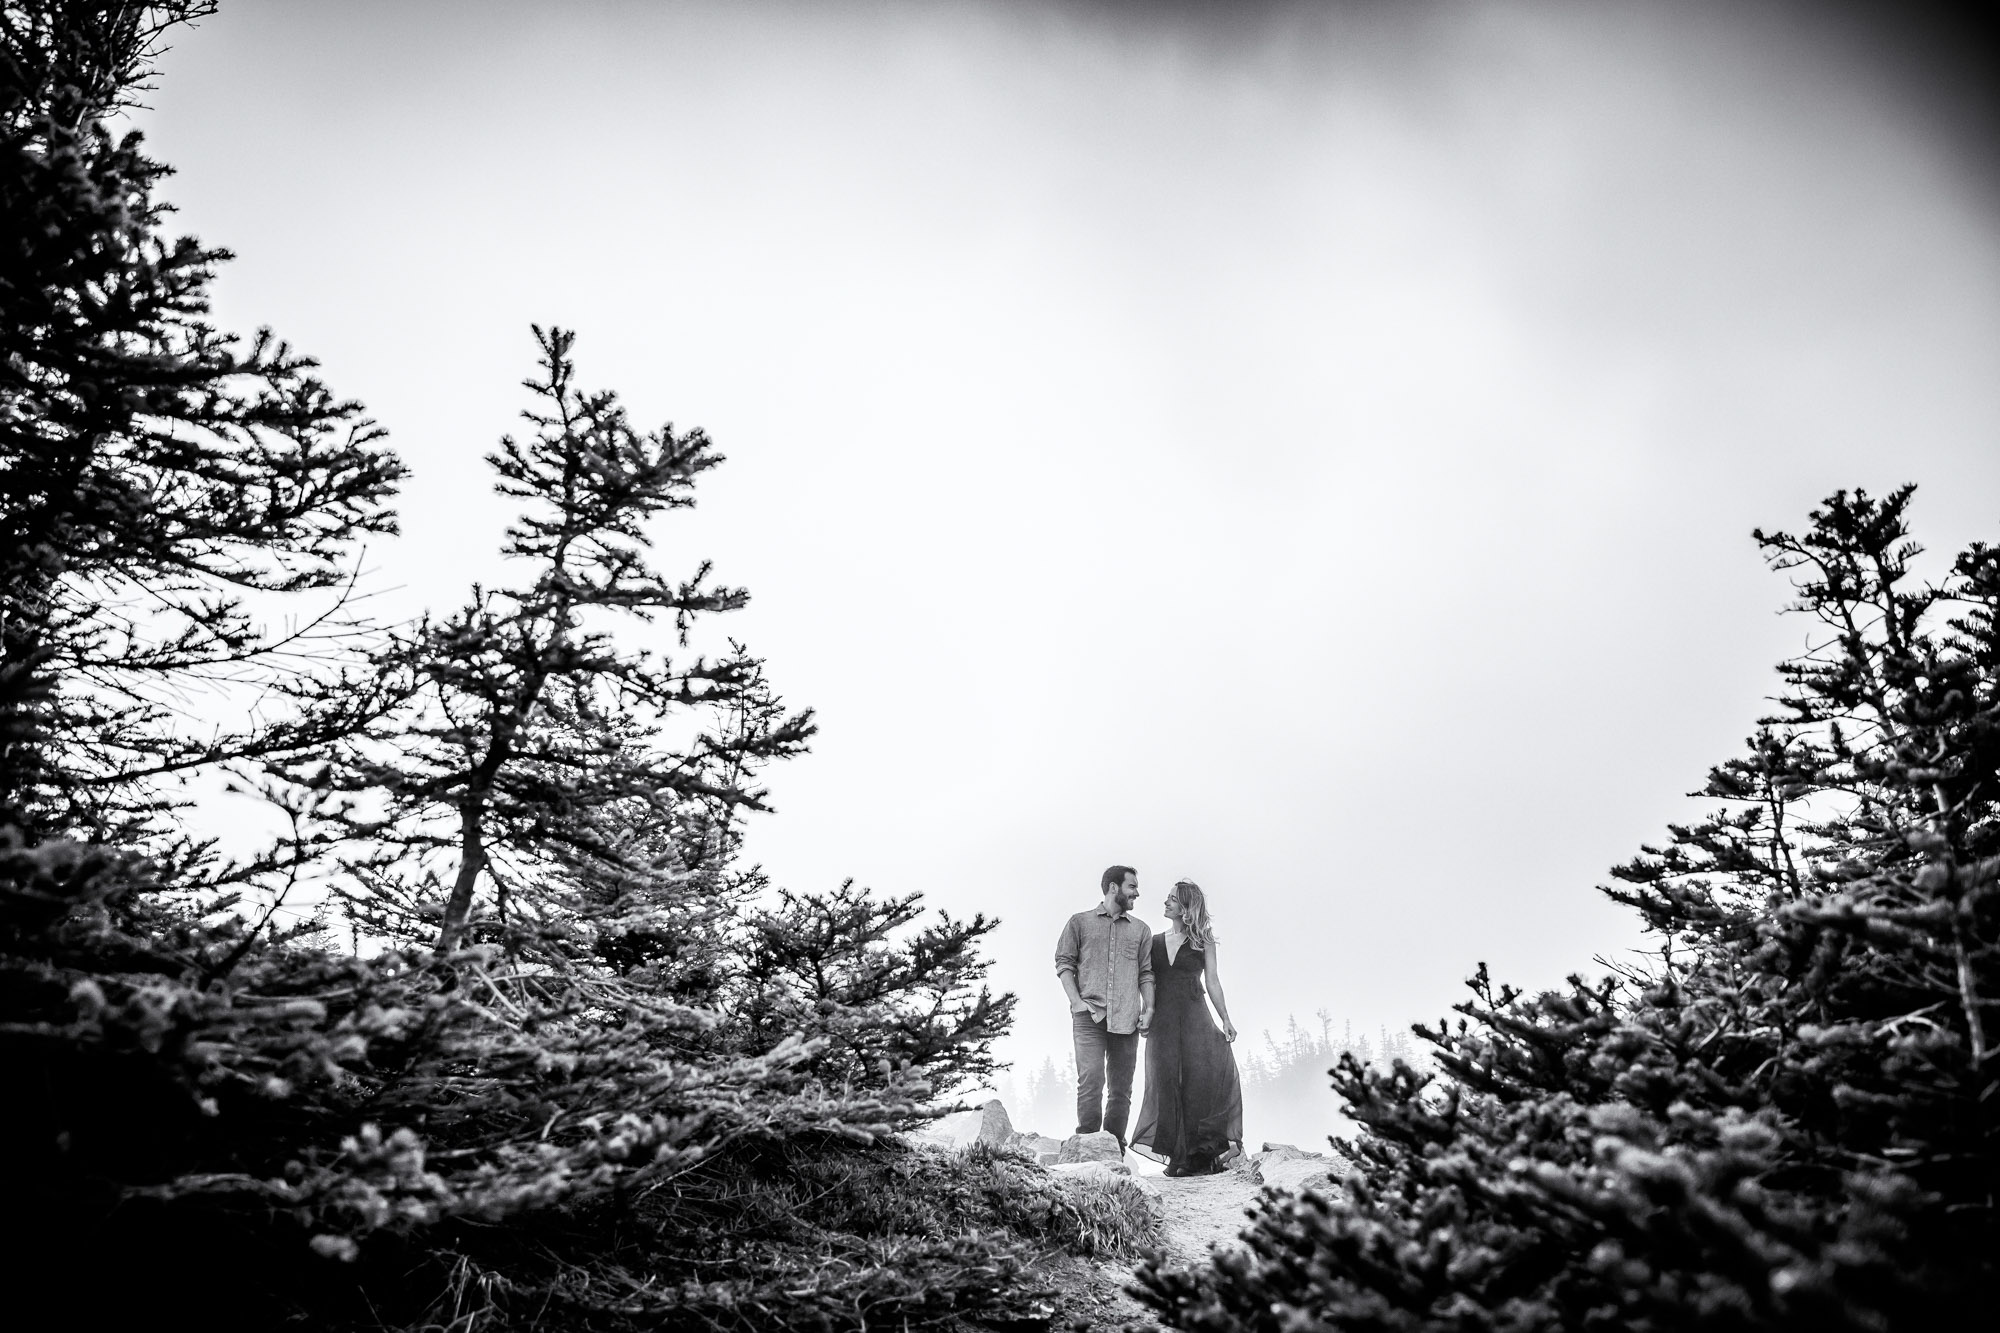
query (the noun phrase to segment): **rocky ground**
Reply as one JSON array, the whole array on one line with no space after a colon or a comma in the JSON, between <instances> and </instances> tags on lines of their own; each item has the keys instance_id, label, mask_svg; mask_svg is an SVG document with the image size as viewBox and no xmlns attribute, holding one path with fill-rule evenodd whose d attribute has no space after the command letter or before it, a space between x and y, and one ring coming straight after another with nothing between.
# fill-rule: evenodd
<instances>
[{"instance_id":1,"label":"rocky ground","mask_svg":"<svg viewBox=\"0 0 2000 1333\"><path fill-rule=\"evenodd\" d=\"M1163 1226L1164 1247L1171 1262L1184 1267L1205 1261L1214 1247L1237 1244L1249 1211L1266 1186L1293 1190L1305 1185L1325 1187L1335 1163L1326 1157L1272 1144L1270 1148L1226 1173L1193 1178L1138 1177L1144 1184L1157 1188ZM1124 1265L1102 1265L1078 1275L1074 1288L1063 1291L1070 1316L1092 1330L1156 1330L1146 1310L1123 1290L1132 1279L1132 1269Z\"/></svg>"},{"instance_id":2,"label":"rocky ground","mask_svg":"<svg viewBox=\"0 0 2000 1333\"><path fill-rule=\"evenodd\" d=\"M1036 1157L1052 1170L1088 1177L1095 1175L1128 1176L1153 1199L1161 1216L1163 1246L1170 1262L1184 1267L1205 1261L1213 1247L1236 1244L1249 1212L1267 1186L1290 1191L1305 1187L1327 1188L1339 1163L1325 1155L1271 1143L1218 1175L1168 1179L1157 1167L1129 1156L1121 1159L1116 1141L1105 1133L1060 1140L1014 1130L1001 1103L994 1101L982 1108L944 1119L918 1137L942 1146L962 1147L975 1139L1005 1144ZM1057 1327L1104 1333L1159 1333L1147 1310L1125 1291L1135 1272L1131 1264L1095 1262L1057 1251L1043 1257L1038 1268L1056 1291Z\"/></svg>"}]
</instances>

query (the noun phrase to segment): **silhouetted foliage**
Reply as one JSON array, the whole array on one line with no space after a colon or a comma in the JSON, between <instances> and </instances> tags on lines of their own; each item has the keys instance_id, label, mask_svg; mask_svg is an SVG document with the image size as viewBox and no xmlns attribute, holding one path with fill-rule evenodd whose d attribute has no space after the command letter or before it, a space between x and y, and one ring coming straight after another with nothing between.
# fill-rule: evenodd
<instances>
[{"instance_id":1,"label":"silhouetted foliage","mask_svg":"<svg viewBox=\"0 0 2000 1333\"><path fill-rule=\"evenodd\" d=\"M331 764L295 766L291 775L305 787L381 798L347 803L334 810L371 851L357 866L375 903L437 920L439 950L448 951L465 935L482 878L535 925L567 910L554 886L579 874L628 871L637 866L626 832L637 825L669 830L689 812L707 829L716 811L763 808L763 794L746 779L755 765L802 752L814 728L809 714L751 707L764 684L761 664L744 652L680 661L622 647L602 621L608 616L672 619L684 649L695 618L740 607L747 594L711 584L706 562L679 584L656 573L646 561L648 519L692 505L696 479L721 461L703 432L635 431L614 394L577 389L568 331L536 329L542 373L525 383L538 402L525 414L535 431L525 442L508 436L490 459L501 493L524 504L506 535L502 555L526 565L531 578L517 588L476 588L464 609L395 634L380 658L382 687L402 704L371 731L346 741ZM699 729L679 744L668 734L677 716L697 712L728 716L732 730ZM455 862L443 902L430 901L439 853Z\"/></svg>"},{"instance_id":2,"label":"silhouetted foliage","mask_svg":"<svg viewBox=\"0 0 2000 1333\"><path fill-rule=\"evenodd\" d=\"M778 907L752 913L739 1011L747 1043L761 1049L785 1034L812 1034L826 1039L812 1067L826 1081L871 1087L894 1070L916 1065L932 1071L933 1090L940 1095L979 1083L995 1071L990 1044L1007 1030L1015 1001L1011 993L995 997L980 983L990 964L977 954L977 942L999 925L980 914L963 923L946 914L899 939L922 915L919 894L880 900L849 882L830 894L781 893Z\"/></svg>"},{"instance_id":3,"label":"silhouetted foliage","mask_svg":"<svg viewBox=\"0 0 2000 1333\"><path fill-rule=\"evenodd\" d=\"M1880 1329L1955 1327L1995 1308L1996 1079L1991 1013L2000 993L2000 550L1973 544L1935 587L1911 578L1906 488L1882 499L1841 492L1825 502L1804 534L1756 534L1773 567L1789 573L1819 633L1806 654L1783 665L1779 710L1704 786L1717 808L1618 870L1611 897L1638 910L1661 944L1653 967L1532 997L1493 983L1481 967L1457 1025L1426 1031L1444 1080L1342 1060L1333 1084L1367 1132L1353 1145L1345 1193L1266 1199L1248 1235L1250 1249L1195 1272L1145 1271L1146 1297L1174 1327L1199 1330Z\"/></svg>"},{"instance_id":4,"label":"silhouetted foliage","mask_svg":"<svg viewBox=\"0 0 2000 1333\"><path fill-rule=\"evenodd\" d=\"M875 900L855 888L770 899L760 873L737 865L739 812L764 808L758 766L802 751L811 720L785 708L746 649L674 663L620 646L607 627L618 616L689 618L738 605L740 592L660 579L645 564L646 521L685 504L715 455L701 432L633 431L612 396L575 390L566 332L544 332L533 438L505 442L490 462L523 511L506 551L531 571L518 587L476 591L459 614L357 639L340 590L359 538L392 529L386 505L401 470L353 405L336 401L273 339L242 352L204 322L206 284L224 253L159 238L158 165L102 125L142 84L163 36L211 7L53 1L3 5L6 249L0 428L0 633L0 1136L7 1214L0 1252L11 1300L79 1324L382 1328L528 1324L589 1329L930 1327L1046 1314L1030 1260L1050 1246L1127 1254L1145 1237L1094 1214L1070 1184L993 1153L941 1159L886 1136L930 1113L936 1093L986 1073L1013 999L987 993L977 946L993 923L924 919L915 897ZM260 785L295 817L291 843L238 866L219 865L175 826L177 779L221 769ZM321 922L284 932L229 891L270 874L339 874L354 954ZM261 695L265 721L216 734L168 705L211 682ZM320 593L307 638L266 636L256 613Z\"/></svg>"},{"instance_id":5,"label":"silhouetted foliage","mask_svg":"<svg viewBox=\"0 0 2000 1333\"><path fill-rule=\"evenodd\" d=\"M313 375L314 364L264 330L246 345L207 322L209 283L227 253L162 231L169 210L154 193L167 168L148 156L137 132L115 134L105 122L128 105L166 31L213 9L189 0L149 6L72 0L0 6L0 368L0 820L24 838L147 836L162 856L181 777L235 760L309 751L367 714L370 696L309 653L346 622L337 595L281 634L259 620L257 598L339 588L350 580L356 539L395 528L386 504L403 470L355 404L335 399ZM231 728L187 725L191 699L232 691L261 694L260 720Z\"/></svg>"},{"instance_id":6,"label":"silhouetted foliage","mask_svg":"<svg viewBox=\"0 0 2000 1333\"><path fill-rule=\"evenodd\" d=\"M674 1057L713 1017L599 973L544 969L526 977L490 950L461 950L444 969L418 950L355 958L245 937L240 923L192 923L126 862L65 843L0 855L0 986L8 1008L0 1055L27 1095L7 1101L9 1222L4 1261L16 1300L61 1308L75 1321L200 1318L204 1327L249 1328L300 1318L323 1327L426 1327L469 1316L573 1328L859 1328L888 1318L920 1328L1045 1308L1031 1260L1046 1247L1129 1254L1151 1239L1142 1216L1109 1215L1083 1192L1023 1161L905 1149L882 1135L927 1096L915 1078L885 1080L882 1092L828 1086L810 1075L816 1044L791 1037L763 1054ZM237 1266L226 1286L193 1282L221 1253ZM119 1281L92 1283L92 1271L115 1256Z\"/></svg>"}]
</instances>

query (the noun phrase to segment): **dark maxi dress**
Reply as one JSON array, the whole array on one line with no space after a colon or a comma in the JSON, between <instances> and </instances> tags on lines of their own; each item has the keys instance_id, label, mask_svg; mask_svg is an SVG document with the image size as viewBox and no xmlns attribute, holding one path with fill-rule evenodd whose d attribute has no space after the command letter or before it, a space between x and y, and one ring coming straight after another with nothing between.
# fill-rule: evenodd
<instances>
[{"instance_id":1,"label":"dark maxi dress","mask_svg":"<svg viewBox=\"0 0 2000 1333\"><path fill-rule=\"evenodd\" d=\"M1133 1147L1192 1173L1206 1172L1242 1133L1242 1106L1239 1080L1230 1043L1210 1017L1204 985L1205 954L1184 942L1170 965L1163 935L1155 935L1152 942L1155 1005L1146 1044L1145 1094L1139 1121L1131 1142Z\"/></svg>"}]
</instances>

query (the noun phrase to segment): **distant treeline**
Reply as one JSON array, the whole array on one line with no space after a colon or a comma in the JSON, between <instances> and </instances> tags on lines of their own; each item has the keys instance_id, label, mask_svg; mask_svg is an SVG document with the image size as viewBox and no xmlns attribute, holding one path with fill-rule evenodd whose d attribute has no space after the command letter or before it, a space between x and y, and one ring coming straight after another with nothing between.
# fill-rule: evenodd
<instances>
[{"instance_id":1,"label":"distant treeline","mask_svg":"<svg viewBox=\"0 0 2000 1333\"><path fill-rule=\"evenodd\" d=\"M1330 1151L1329 1136L1350 1134L1357 1128L1343 1113L1331 1090L1331 1074L1345 1056L1365 1067L1388 1071L1399 1061L1416 1068L1424 1068L1424 1057L1406 1031L1380 1027L1374 1037L1356 1033L1349 1022L1335 1035L1332 1016L1321 1009L1316 1032L1300 1024L1295 1016L1288 1016L1283 1038L1264 1031L1261 1046L1239 1051L1239 1067L1243 1082L1245 1133L1252 1151L1263 1141L1285 1142L1312 1151Z\"/></svg>"}]
</instances>

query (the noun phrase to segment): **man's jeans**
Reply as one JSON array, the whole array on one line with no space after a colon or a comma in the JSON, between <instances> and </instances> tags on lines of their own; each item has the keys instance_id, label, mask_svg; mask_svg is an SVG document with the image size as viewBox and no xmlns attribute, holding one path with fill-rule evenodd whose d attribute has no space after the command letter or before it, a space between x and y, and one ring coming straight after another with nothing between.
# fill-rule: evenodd
<instances>
[{"instance_id":1,"label":"man's jeans","mask_svg":"<svg viewBox=\"0 0 2000 1333\"><path fill-rule=\"evenodd\" d=\"M1105 1023L1086 1013L1073 1013L1073 1040L1076 1060L1078 1122L1076 1132L1082 1134L1108 1130L1124 1144L1139 1040L1138 1033L1110 1033Z\"/></svg>"}]
</instances>

